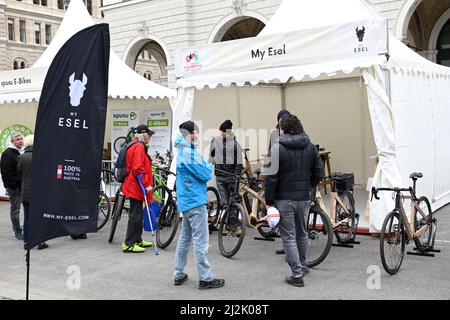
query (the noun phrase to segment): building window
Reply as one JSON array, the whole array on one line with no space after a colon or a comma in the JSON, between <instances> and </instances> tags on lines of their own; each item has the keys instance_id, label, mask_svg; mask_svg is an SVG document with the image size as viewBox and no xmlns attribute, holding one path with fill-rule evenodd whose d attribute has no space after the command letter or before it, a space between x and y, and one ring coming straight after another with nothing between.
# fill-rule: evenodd
<instances>
[{"instance_id":1,"label":"building window","mask_svg":"<svg viewBox=\"0 0 450 320\"><path fill-rule=\"evenodd\" d=\"M46 24L45 27L46 40L46 44L49 45L51 41L51 25Z\"/></svg>"},{"instance_id":2,"label":"building window","mask_svg":"<svg viewBox=\"0 0 450 320\"><path fill-rule=\"evenodd\" d=\"M16 61L14 61L13 64L13 69L15 70L19 68L18 66L18 62Z\"/></svg>"},{"instance_id":3,"label":"building window","mask_svg":"<svg viewBox=\"0 0 450 320\"><path fill-rule=\"evenodd\" d=\"M38 5L39 5L39 0L33 0L33 4Z\"/></svg>"},{"instance_id":4,"label":"building window","mask_svg":"<svg viewBox=\"0 0 450 320\"><path fill-rule=\"evenodd\" d=\"M24 61L23 60L20 64L20 68L23 69L27 68L26 67L26 65Z\"/></svg>"},{"instance_id":5,"label":"building window","mask_svg":"<svg viewBox=\"0 0 450 320\"><path fill-rule=\"evenodd\" d=\"M47 0L41 0L41 5L43 6L47 6Z\"/></svg>"},{"instance_id":6,"label":"building window","mask_svg":"<svg viewBox=\"0 0 450 320\"><path fill-rule=\"evenodd\" d=\"M41 25L39 23L35 23L35 43L37 44L41 44L41 38L40 40L41 34Z\"/></svg>"},{"instance_id":7,"label":"building window","mask_svg":"<svg viewBox=\"0 0 450 320\"><path fill-rule=\"evenodd\" d=\"M63 10L64 10L64 0L58 0L58 9Z\"/></svg>"},{"instance_id":8,"label":"building window","mask_svg":"<svg viewBox=\"0 0 450 320\"><path fill-rule=\"evenodd\" d=\"M148 79L149 80L153 79L152 78L151 73L150 71L146 71L144 74L144 78Z\"/></svg>"},{"instance_id":9,"label":"building window","mask_svg":"<svg viewBox=\"0 0 450 320\"><path fill-rule=\"evenodd\" d=\"M26 21L24 20L19 20L20 37L20 42L25 43L26 41Z\"/></svg>"},{"instance_id":10,"label":"building window","mask_svg":"<svg viewBox=\"0 0 450 320\"><path fill-rule=\"evenodd\" d=\"M14 19L10 18L8 18L8 38L10 41L14 41L15 37L14 36L15 31L14 30Z\"/></svg>"}]
</instances>

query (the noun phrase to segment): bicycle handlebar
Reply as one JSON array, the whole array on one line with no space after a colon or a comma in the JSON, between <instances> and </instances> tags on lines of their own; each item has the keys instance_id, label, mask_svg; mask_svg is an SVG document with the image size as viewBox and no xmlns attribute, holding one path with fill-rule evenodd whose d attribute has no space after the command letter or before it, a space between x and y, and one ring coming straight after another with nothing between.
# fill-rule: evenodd
<instances>
[{"instance_id":1,"label":"bicycle handlebar","mask_svg":"<svg viewBox=\"0 0 450 320\"><path fill-rule=\"evenodd\" d=\"M380 191L392 191L397 193L402 192L408 192L413 193L413 189L412 187L406 188L397 188L399 187L391 188L378 188L372 187L372 191L371 202L375 196L376 201L377 200L380 200L380 196L379 198L378 193Z\"/></svg>"},{"instance_id":2,"label":"bicycle handlebar","mask_svg":"<svg viewBox=\"0 0 450 320\"><path fill-rule=\"evenodd\" d=\"M156 172L157 171L161 171L170 175L172 175L176 176L176 174L167 169L160 167L155 167Z\"/></svg>"}]
</instances>

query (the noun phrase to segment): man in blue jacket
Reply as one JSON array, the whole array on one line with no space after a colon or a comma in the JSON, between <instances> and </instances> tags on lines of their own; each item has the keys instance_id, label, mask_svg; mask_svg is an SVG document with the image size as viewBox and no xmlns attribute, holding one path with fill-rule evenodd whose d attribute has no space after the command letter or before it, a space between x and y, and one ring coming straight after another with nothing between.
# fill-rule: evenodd
<instances>
[{"instance_id":1,"label":"man in blue jacket","mask_svg":"<svg viewBox=\"0 0 450 320\"><path fill-rule=\"evenodd\" d=\"M207 200L207 182L211 179L212 173L212 165L207 163L196 150L199 132L198 126L192 121L187 121L180 125L180 133L176 139L175 146L178 150L176 170L177 174L176 185L179 212L183 214L181 233L177 244L175 260L174 277L174 285L180 285L188 279L188 275L184 273L184 268L187 263L187 255L192 240L199 279L199 289L218 288L224 286L225 281L222 279L216 279L213 274L207 257L208 253L208 248L209 232L207 219L208 217L206 206Z\"/></svg>"}]
</instances>

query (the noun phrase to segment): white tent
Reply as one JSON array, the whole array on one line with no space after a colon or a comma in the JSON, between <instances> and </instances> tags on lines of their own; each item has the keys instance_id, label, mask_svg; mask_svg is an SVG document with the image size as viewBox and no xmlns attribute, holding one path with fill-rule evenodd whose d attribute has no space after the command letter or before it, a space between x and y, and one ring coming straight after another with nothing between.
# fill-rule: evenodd
<instances>
[{"instance_id":1,"label":"white tent","mask_svg":"<svg viewBox=\"0 0 450 320\"><path fill-rule=\"evenodd\" d=\"M361 77L366 89L365 95L370 113L370 120L379 161L372 184L379 187L401 186L411 186L410 173L421 170L425 178L418 183L418 194L427 196L431 201L434 210L450 202L450 150L447 145L450 140L450 127L445 123L450 117L450 69L434 64L413 52L394 37L388 33L386 20L379 17L363 0L284 0L278 10L258 37L189 48L177 51L176 68L178 80L179 99L175 112L174 128L183 121L192 117L196 89L251 85L280 83L283 91L292 80L299 82L305 79L325 78L355 72ZM389 196L384 196L382 201L373 201L370 206L370 232L380 231L385 216L395 206ZM266 117L263 110L259 118Z\"/></svg>"}]
</instances>

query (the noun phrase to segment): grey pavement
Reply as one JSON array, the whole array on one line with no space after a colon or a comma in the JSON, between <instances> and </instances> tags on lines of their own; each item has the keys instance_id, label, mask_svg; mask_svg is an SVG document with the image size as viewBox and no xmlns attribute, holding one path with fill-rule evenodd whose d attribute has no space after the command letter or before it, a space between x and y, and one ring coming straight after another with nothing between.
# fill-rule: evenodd
<instances>
[{"instance_id":1,"label":"grey pavement","mask_svg":"<svg viewBox=\"0 0 450 320\"><path fill-rule=\"evenodd\" d=\"M361 243L352 249L333 247L326 260L305 277L305 287L299 288L285 284L284 279L290 272L283 256L275 255L275 251L281 248L280 238L273 242L258 241L253 239L258 233L251 229L246 235L242 248L234 258L228 259L220 255L217 242L217 232L210 236L209 258L215 275L226 279L225 287L217 289L197 290L198 281L193 255L191 250L186 271L189 275L189 280L181 286L174 287L172 277L172 272L175 249L175 242L156 257L152 248L143 254L123 254L120 249L120 242L125 237L126 216L120 221L114 244L107 243L110 222L97 234L89 234L87 240L72 240L69 236L48 241L50 248L40 251L33 249L31 253L30 299L183 299L190 300L229 299L234 300L321 299L450 299L450 205L437 212L438 226L437 247L443 251L434 258L411 256L406 256L400 271L396 276L389 276L382 268L379 251L379 239L368 236L356 236ZM14 239L9 218L9 203L0 201L0 299L24 299L26 279L25 251L21 242ZM374 287L378 269L381 289ZM150 239L150 234L145 233L145 239ZM411 243L406 249L413 250Z\"/></svg>"}]
</instances>

